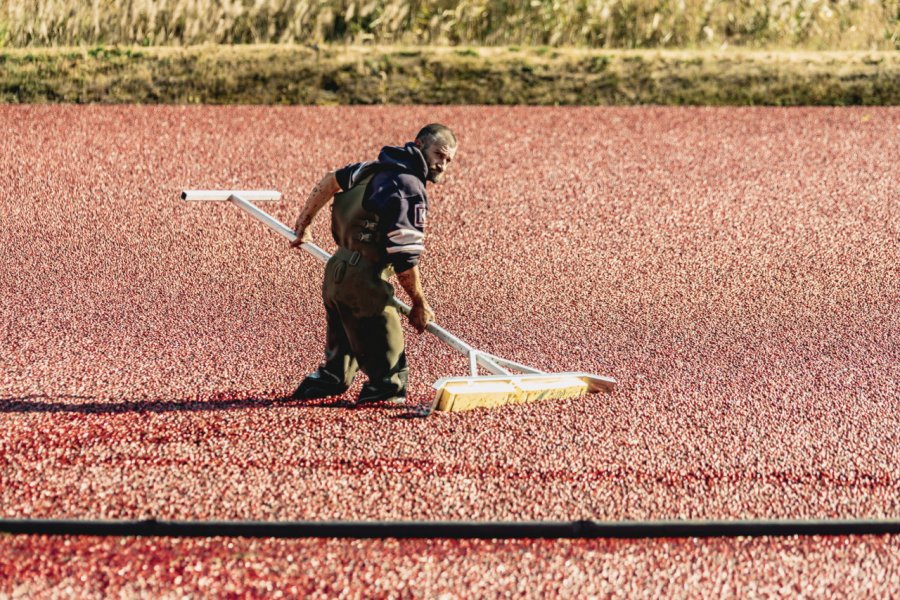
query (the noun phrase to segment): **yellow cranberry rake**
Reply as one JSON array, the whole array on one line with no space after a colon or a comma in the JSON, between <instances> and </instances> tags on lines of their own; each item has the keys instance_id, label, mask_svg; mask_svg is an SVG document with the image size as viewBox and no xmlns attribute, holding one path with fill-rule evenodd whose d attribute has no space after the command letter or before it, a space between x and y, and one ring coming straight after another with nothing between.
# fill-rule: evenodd
<instances>
[{"instance_id":1,"label":"yellow cranberry rake","mask_svg":"<svg viewBox=\"0 0 900 600\"><path fill-rule=\"evenodd\" d=\"M417 409L418 414L425 416L436 410L457 411L550 399L576 398L589 393L611 392L616 384L615 379L583 372L545 373L534 368L477 349L433 322L427 326L427 330L448 346L468 357L470 374L466 376L441 378L432 385L436 391L432 404ZM236 191L232 190L183 190L181 198L186 201L215 201L232 203L280 235L291 241L297 239L293 230L253 204L254 201L276 201L281 199L281 193L273 190ZM322 262L326 262L332 255L313 243L304 243L301 248ZM391 302L404 314L409 314L410 307L395 297ZM491 375L479 375L479 368L487 371Z\"/></svg>"}]
</instances>

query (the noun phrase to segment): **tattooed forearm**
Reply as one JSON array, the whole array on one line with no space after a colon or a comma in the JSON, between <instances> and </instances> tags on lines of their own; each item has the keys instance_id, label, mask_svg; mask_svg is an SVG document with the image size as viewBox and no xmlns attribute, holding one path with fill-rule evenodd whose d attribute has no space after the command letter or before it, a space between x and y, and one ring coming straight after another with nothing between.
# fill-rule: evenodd
<instances>
[{"instance_id":1,"label":"tattooed forearm","mask_svg":"<svg viewBox=\"0 0 900 600\"><path fill-rule=\"evenodd\" d=\"M298 217L295 229L310 224L318 213L330 200L340 188L333 172L327 174L313 189L307 198L305 206Z\"/></svg>"}]
</instances>

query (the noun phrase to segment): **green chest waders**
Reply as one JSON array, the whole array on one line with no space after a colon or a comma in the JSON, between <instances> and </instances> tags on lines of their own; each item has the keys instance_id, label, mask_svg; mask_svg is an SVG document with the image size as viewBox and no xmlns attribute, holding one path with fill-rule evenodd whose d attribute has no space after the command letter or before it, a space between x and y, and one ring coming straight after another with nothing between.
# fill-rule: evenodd
<instances>
[{"instance_id":1,"label":"green chest waders","mask_svg":"<svg viewBox=\"0 0 900 600\"><path fill-rule=\"evenodd\" d=\"M406 395L408 372L404 350L404 340L398 311L390 302L395 288L387 281L394 271L388 264L378 225L379 217L361 206L369 177L352 188L335 196L332 209L332 235L340 247L326 264L322 292L326 311L327 331L325 362L302 383L295 394L308 398L340 394L351 385L358 369L362 369L369 380L360 393L359 402L370 402L388 399L403 399Z\"/></svg>"}]
</instances>

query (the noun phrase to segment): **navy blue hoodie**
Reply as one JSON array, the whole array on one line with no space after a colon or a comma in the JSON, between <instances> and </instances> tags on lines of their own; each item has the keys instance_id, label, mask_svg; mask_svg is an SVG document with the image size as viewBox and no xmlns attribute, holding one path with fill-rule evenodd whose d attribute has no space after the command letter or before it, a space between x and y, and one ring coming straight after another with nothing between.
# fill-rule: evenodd
<instances>
[{"instance_id":1,"label":"navy blue hoodie","mask_svg":"<svg viewBox=\"0 0 900 600\"><path fill-rule=\"evenodd\" d=\"M411 141L402 147L387 146L382 149L377 160L350 164L336 171L337 182L344 192L371 175L363 200L363 207L379 216L379 227L389 261L397 274L417 265L424 250L424 229L427 212L427 200L425 188L428 169L424 156Z\"/></svg>"}]
</instances>

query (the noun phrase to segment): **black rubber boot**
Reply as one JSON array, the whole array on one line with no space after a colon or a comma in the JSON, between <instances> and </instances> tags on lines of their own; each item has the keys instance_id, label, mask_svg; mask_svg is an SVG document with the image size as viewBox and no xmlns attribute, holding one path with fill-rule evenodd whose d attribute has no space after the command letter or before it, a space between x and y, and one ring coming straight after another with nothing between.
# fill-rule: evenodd
<instances>
[{"instance_id":1,"label":"black rubber boot","mask_svg":"<svg viewBox=\"0 0 900 600\"><path fill-rule=\"evenodd\" d=\"M291 396L292 399L307 399L305 400L325 398L343 394L349 388L335 381L327 374L323 374L321 371L317 371L307 376L294 391Z\"/></svg>"},{"instance_id":2,"label":"black rubber boot","mask_svg":"<svg viewBox=\"0 0 900 600\"><path fill-rule=\"evenodd\" d=\"M406 403L405 389L400 393L394 386L386 390L373 387L366 385L361 390L355 405L361 405L382 402L389 404L401 405Z\"/></svg>"}]
</instances>

